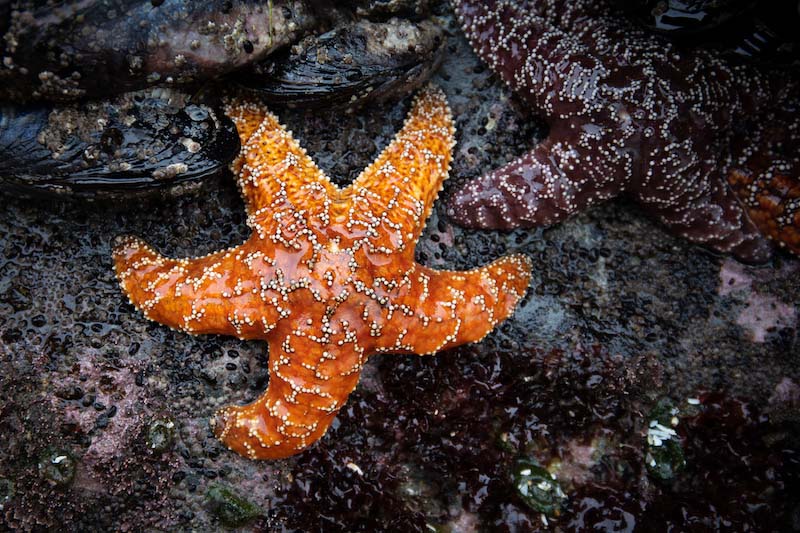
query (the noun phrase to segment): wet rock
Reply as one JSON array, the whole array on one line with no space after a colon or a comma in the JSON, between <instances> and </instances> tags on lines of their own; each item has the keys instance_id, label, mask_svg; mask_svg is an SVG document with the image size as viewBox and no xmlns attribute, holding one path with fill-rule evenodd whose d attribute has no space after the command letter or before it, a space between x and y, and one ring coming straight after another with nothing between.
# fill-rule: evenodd
<instances>
[{"instance_id":1,"label":"wet rock","mask_svg":"<svg viewBox=\"0 0 800 533\"><path fill-rule=\"evenodd\" d=\"M658 526L685 528L692 524L708 524L723 516L725 521L741 529L787 531L791 529L793 511L800 502L795 493L800 486L800 471L795 467L799 451L788 442L797 438L799 428L795 423L770 423L758 407L720 393L709 393L688 399L691 409L678 405L681 412L687 411L678 425L686 458L685 470L678 480L658 491L645 514L637 519L638 526L645 530Z\"/></svg>"},{"instance_id":2,"label":"wet rock","mask_svg":"<svg viewBox=\"0 0 800 533\"><path fill-rule=\"evenodd\" d=\"M648 418L646 443L647 447L645 458L647 468L651 475L662 481L669 481L675 478L677 474L684 470L686 466L686 462L680 438L675 429L679 425L678 410L667 400L662 400L659 404L650 414Z\"/></svg>"},{"instance_id":3,"label":"wet rock","mask_svg":"<svg viewBox=\"0 0 800 533\"><path fill-rule=\"evenodd\" d=\"M769 404L767 410L768 415L771 421L778 423L783 422L789 422L800 423L800 386L790 378L784 377L775 387L773 394L769 399Z\"/></svg>"},{"instance_id":4,"label":"wet rock","mask_svg":"<svg viewBox=\"0 0 800 533\"><path fill-rule=\"evenodd\" d=\"M0 512L4 510L5 505L14 498L15 494L15 488L14 483L10 480L4 478L0 478Z\"/></svg>"},{"instance_id":5,"label":"wet rock","mask_svg":"<svg viewBox=\"0 0 800 533\"><path fill-rule=\"evenodd\" d=\"M753 9L758 2L751 0L697 0L688 2L679 0L617 0L619 4L633 16L639 19L650 29L666 33L685 34L697 33L712 30Z\"/></svg>"},{"instance_id":6,"label":"wet rock","mask_svg":"<svg viewBox=\"0 0 800 533\"><path fill-rule=\"evenodd\" d=\"M394 16L417 17L423 16L430 10L432 1L428 0L353 0L349 2L354 5L356 12L359 16L380 19Z\"/></svg>"},{"instance_id":7,"label":"wet rock","mask_svg":"<svg viewBox=\"0 0 800 533\"><path fill-rule=\"evenodd\" d=\"M797 32L800 14L796 0L779 0L772 2L759 2L752 0L616 0L627 16L635 18L649 31L658 32L685 45L714 47L739 58L782 67L800 67L800 39Z\"/></svg>"}]
</instances>

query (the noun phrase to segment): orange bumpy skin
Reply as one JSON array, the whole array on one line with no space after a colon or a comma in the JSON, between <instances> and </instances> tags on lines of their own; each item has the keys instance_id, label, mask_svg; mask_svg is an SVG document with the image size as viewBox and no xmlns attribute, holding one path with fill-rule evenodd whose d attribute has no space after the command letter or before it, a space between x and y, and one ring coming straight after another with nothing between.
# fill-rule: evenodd
<instances>
[{"instance_id":1,"label":"orange bumpy skin","mask_svg":"<svg viewBox=\"0 0 800 533\"><path fill-rule=\"evenodd\" d=\"M234 102L225 111L236 122L244 147L234 164L253 235L244 244L202 257L187 259L166 259L135 238L122 238L113 251L117 274L132 303L150 319L191 334L228 334L244 339L265 339L269 344L269 385L267 391L249 405L223 407L212 422L216 435L233 451L254 459L284 458L300 452L322 436L356 385L365 360L370 354L386 352L428 354L480 339L511 314L530 283L530 261L523 255L508 256L481 268L463 272L433 270L414 262L414 247L449 169L454 138L452 117L443 92L431 87L418 94L404 127L382 154L348 187L340 190L325 176L293 138L262 105L251 102Z\"/></svg>"},{"instance_id":2,"label":"orange bumpy skin","mask_svg":"<svg viewBox=\"0 0 800 533\"><path fill-rule=\"evenodd\" d=\"M734 192L738 195L746 209L750 218L764 235L782 247L800 256L800 178L800 164L780 166L783 161L763 157L760 161L752 162L750 166L732 169L728 177L728 182Z\"/></svg>"}]
</instances>

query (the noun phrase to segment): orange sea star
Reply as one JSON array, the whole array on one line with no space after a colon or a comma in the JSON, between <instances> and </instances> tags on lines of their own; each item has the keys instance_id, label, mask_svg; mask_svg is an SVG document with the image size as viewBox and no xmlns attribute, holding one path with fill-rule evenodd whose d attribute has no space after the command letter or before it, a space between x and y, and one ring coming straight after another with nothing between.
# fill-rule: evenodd
<instances>
[{"instance_id":1,"label":"orange sea star","mask_svg":"<svg viewBox=\"0 0 800 533\"><path fill-rule=\"evenodd\" d=\"M114 249L116 272L132 303L150 319L193 334L215 333L269 341L269 384L267 391L249 405L223 407L213 421L215 433L231 449L250 458L282 458L300 452L322 436L356 384L366 358L373 353L430 353L481 339L500 321L508 317L530 283L530 261L523 255L508 256L480 269L462 272L432 270L414 262L414 247L449 169L454 138L452 118L443 92L430 87L418 95L403 129L381 155L346 189L337 188L266 108L253 102L236 102L225 110L236 123L243 147L234 167L247 209L252 236L242 245L202 257L190 259L166 259L135 238L124 237Z\"/></svg>"}]
</instances>

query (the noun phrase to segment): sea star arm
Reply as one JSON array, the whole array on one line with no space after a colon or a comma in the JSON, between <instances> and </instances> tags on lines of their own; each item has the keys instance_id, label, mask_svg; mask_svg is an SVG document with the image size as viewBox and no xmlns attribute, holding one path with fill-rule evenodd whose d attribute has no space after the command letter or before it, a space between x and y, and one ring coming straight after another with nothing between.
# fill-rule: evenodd
<instances>
[{"instance_id":1,"label":"sea star arm","mask_svg":"<svg viewBox=\"0 0 800 533\"><path fill-rule=\"evenodd\" d=\"M368 235L372 232L372 241L379 242L390 251L408 250L413 254L413 244L418 239L444 181L448 175L455 132L452 116L443 91L435 87L427 87L416 96L408 117L402 129L380 155L341 195L349 199L348 223L353 231L366 230Z\"/></svg>"},{"instance_id":2,"label":"sea star arm","mask_svg":"<svg viewBox=\"0 0 800 533\"><path fill-rule=\"evenodd\" d=\"M501 229L523 227L546 226L560 221L596 203L613 197L623 191L625 181L617 179L619 171L625 171L621 161L615 164L595 152L589 139L580 139L584 132L578 128L559 131L553 129L549 138L521 157L494 171L470 182L452 196L447 213L458 223L467 227Z\"/></svg>"},{"instance_id":3,"label":"sea star arm","mask_svg":"<svg viewBox=\"0 0 800 533\"><path fill-rule=\"evenodd\" d=\"M580 39L603 29L596 15L606 2L540 1L526 3L504 0L475 1L469 0L453 0L454 7L467 37L478 56L505 81L507 85L545 117L557 120L587 112L597 105L600 89L609 73L593 49Z\"/></svg>"},{"instance_id":4,"label":"sea star arm","mask_svg":"<svg viewBox=\"0 0 800 533\"><path fill-rule=\"evenodd\" d=\"M304 211L327 220L328 198L335 194L336 188L308 155L291 134L265 106L254 101L237 100L226 106L226 114L232 118L237 126L242 143L241 153L232 165L233 172L237 174L238 184L250 217L248 222L255 230L261 214L272 212L279 208L284 211Z\"/></svg>"},{"instance_id":5,"label":"sea star arm","mask_svg":"<svg viewBox=\"0 0 800 533\"><path fill-rule=\"evenodd\" d=\"M800 183L796 177L800 174L800 165L796 160L792 163L780 160L771 162L768 167L757 165L747 169L735 169L730 173L729 182L742 200L750 217L764 235L795 254L800 256ZM795 168L795 172L787 172L786 168Z\"/></svg>"},{"instance_id":6,"label":"sea star arm","mask_svg":"<svg viewBox=\"0 0 800 533\"><path fill-rule=\"evenodd\" d=\"M410 282L401 295L390 298L393 304L391 317L382 323L377 341L378 351L407 353L428 354L460 345L481 340L500 322L509 317L527 290L530 280L531 261L526 256L518 254L504 257L483 267L467 271L438 271L417 265L409 275Z\"/></svg>"},{"instance_id":7,"label":"sea star arm","mask_svg":"<svg viewBox=\"0 0 800 533\"><path fill-rule=\"evenodd\" d=\"M283 329L271 338L269 363L270 381L266 392L247 405L225 407L218 412L212 423L216 436L232 450L252 459L275 459L291 456L308 447L325 434L333 419L357 384L364 361L370 352L400 352L429 353L481 339L498 323L509 316L526 290L530 279L530 260L521 254L503 258L485 267L465 272L435 271L415 264L410 273L411 281L400 294L389 297L375 293L374 305L365 304L364 312L352 317L352 324L339 319L336 324L327 324L319 331L306 331L303 327L314 327L301 320L301 325ZM359 323L371 324L365 336ZM389 318L385 313L387 308L393 309Z\"/></svg>"},{"instance_id":8,"label":"sea star arm","mask_svg":"<svg viewBox=\"0 0 800 533\"><path fill-rule=\"evenodd\" d=\"M224 108L224 112L232 121L236 127L240 142L241 147L238 155L231 164L231 170L234 175L238 177L245 162L246 147L247 143L269 113L266 107L254 101L237 99L227 102ZM250 208L249 201L246 207Z\"/></svg>"},{"instance_id":9,"label":"sea star arm","mask_svg":"<svg viewBox=\"0 0 800 533\"><path fill-rule=\"evenodd\" d=\"M683 182L676 180L666 180L651 184L646 175L641 183L632 191L639 202L646 210L657 218L674 233L717 252L731 254L742 262L761 263L769 259L772 253L771 246L750 218L737 197L727 184L719 169L711 169L703 160L683 168ZM677 152L680 147L673 147ZM693 187L685 184L694 183Z\"/></svg>"},{"instance_id":10,"label":"sea star arm","mask_svg":"<svg viewBox=\"0 0 800 533\"><path fill-rule=\"evenodd\" d=\"M224 334L247 338L262 338L281 318L280 309L265 304L261 297L266 291L253 280L274 278L273 261L262 253L249 254L243 246L197 258L177 259L165 258L139 239L124 236L114 247L115 269L122 288L132 304L149 319L176 329L196 334ZM253 271L258 272L258 277L253 277Z\"/></svg>"},{"instance_id":11,"label":"sea star arm","mask_svg":"<svg viewBox=\"0 0 800 533\"><path fill-rule=\"evenodd\" d=\"M638 199L643 205L674 233L694 242L721 253L729 253L744 262L761 263L769 259L771 255L771 247L749 218L733 193L722 183L715 181L709 184L710 188L702 197L689 201L664 202L662 198L656 198L649 194Z\"/></svg>"},{"instance_id":12,"label":"sea star arm","mask_svg":"<svg viewBox=\"0 0 800 533\"><path fill-rule=\"evenodd\" d=\"M509 86L551 120L552 127L548 138L526 154L497 170L469 183L452 197L448 212L458 223L470 227L505 229L553 224L601 200L609 199L622 191L631 172L629 157L618 157L618 138L623 138L618 129L625 126L625 120L609 123L597 116L606 110L603 89L608 70L589 48L555 24L576 25L587 17L588 3L536 2L536 9L525 10L516 3L499 1L481 2L455 1L456 9L466 33L478 55L501 75ZM569 71L561 72L562 65L569 65Z\"/></svg>"},{"instance_id":13,"label":"sea star arm","mask_svg":"<svg viewBox=\"0 0 800 533\"><path fill-rule=\"evenodd\" d=\"M270 379L267 390L255 400L247 405L226 407L217 412L212 424L215 434L229 449L252 459L276 459L291 456L305 449L324 435L337 413L357 384L364 356L357 343L334 343L324 346L305 337L290 334L271 342L269 359Z\"/></svg>"}]
</instances>

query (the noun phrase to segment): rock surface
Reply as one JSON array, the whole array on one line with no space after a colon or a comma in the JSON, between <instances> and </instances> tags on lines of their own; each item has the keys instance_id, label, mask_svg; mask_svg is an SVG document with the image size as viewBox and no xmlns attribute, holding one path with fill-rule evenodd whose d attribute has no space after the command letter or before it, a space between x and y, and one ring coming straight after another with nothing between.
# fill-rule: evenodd
<instances>
[{"instance_id":1,"label":"rock surface","mask_svg":"<svg viewBox=\"0 0 800 533\"><path fill-rule=\"evenodd\" d=\"M220 337L191 337L145 321L126 301L113 275L110 249L115 235L137 233L171 256L202 254L241 242L247 235L243 209L231 176L221 176L198 195L130 205L55 205L3 197L0 223L0 529L207 531L220 527L276 531L507 531L603 529L613 531L677 529L800 530L798 313L800 261L781 255L765 268L750 268L673 238L624 201L615 201L545 231L505 233L466 231L449 223L440 200L417 249L418 261L435 268L467 269L513 251L527 252L535 262L532 289L515 316L482 343L430 357L377 356L369 361L361 382L327 435L311 450L287 460L255 463L225 450L208 429L208 418L221 404L252 399L266 388L266 345ZM520 154L545 133L536 118L471 53L446 8L437 10L454 35L436 80L447 92L459 128L453 168L443 195ZM375 157L400 126L411 100L368 108L353 114L275 110L324 170L347 184ZM532 507L514 482L519 462L540 465L555 477L546 484L564 492L548 506ZM657 469L647 462L675 456L652 451L667 442L678 443L685 465Z\"/></svg>"}]
</instances>

